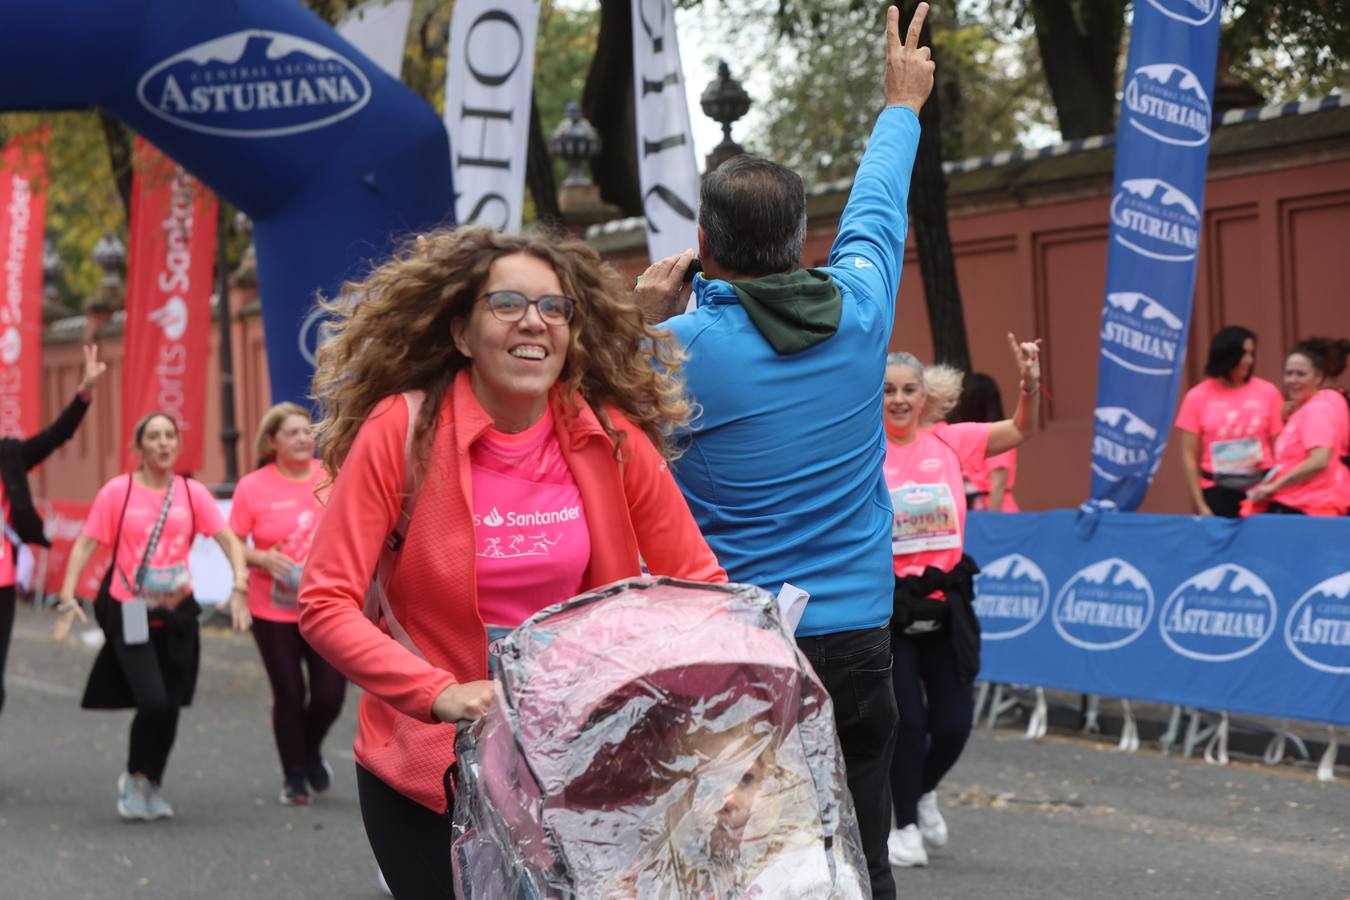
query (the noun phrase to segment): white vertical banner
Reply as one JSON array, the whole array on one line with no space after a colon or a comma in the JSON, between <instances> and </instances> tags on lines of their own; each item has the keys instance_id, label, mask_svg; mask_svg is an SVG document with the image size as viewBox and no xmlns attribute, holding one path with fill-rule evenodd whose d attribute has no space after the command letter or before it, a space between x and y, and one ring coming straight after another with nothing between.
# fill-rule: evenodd
<instances>
[{"instance_id":1,"label":"white vertical banner","mask_svg":"<svg viewBox=\"0 0 1350 900\"><path fill-rule=\"evenodd\" d=\"M539 8L538 0L456 0L451 20L444 120L449 133L457 222L462 225L483 224L508 233L520 231L531 104L533 66Z\"/></svg>"},{"instance_id":2,"label":"white vertical banner","mask_svg":"<svg viewBox=\"0 0 1350 900\"><path fill-rule=\"evenodd\" d=\"M655 260L696 247L697 208L700 184L675 25L673 0L632 0L635 93L639 171L650 258Z\"/></svg>"},{"instance_id":3,"label":"white vertical banner","mask_svg":"<svg viewBox=\"0 0 1350 900\"><path fill-rule=\"evenodd\" d=\"M400 79L408 28L412 12L413 0L367 0L349 11L335 27L339 35L350 43L395 79Z\"/></svg>"}]
</instances>

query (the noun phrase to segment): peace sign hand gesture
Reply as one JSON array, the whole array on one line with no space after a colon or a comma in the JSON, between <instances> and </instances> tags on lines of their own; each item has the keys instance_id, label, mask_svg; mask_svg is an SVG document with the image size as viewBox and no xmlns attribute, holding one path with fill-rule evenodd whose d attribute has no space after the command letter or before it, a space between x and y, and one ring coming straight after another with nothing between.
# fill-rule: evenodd
<instances>
[{"instance_id":1,"label":"peace sign hand gesture","mask_svg":"<svg viewBox=\"0 0 1350 900\"><path fill-rule=\"evenodd\" d=\"M920 34L929 9L928 3L920 2L913 16L904 43L899 42L899 11L894 5L887 9L887 59L885 73L886 106L904 105L909 107L917 114L932 90L935 65L931 58L931 49L918 44Z\"/></svg>"},{"instance_id":2,"label":"peace sign hand gesture","mask_svg":"<svg viewBox=\"0 0 1350 900\"><path fill-rule=\"evenodd\" d=\"M97 345L92 344L83 346L84 366L83 376L78 389L84 391L91 390L94 385L107 371L108 365L99 359L99 350Z\"/></svg>"}]
</instances>

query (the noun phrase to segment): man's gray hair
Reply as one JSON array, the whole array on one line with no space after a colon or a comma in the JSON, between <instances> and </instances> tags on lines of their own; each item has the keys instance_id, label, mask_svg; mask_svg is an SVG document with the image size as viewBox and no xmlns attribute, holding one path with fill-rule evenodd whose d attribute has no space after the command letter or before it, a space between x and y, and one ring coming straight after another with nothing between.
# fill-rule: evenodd
<instances>
[{"instance_id":1,"label":"man's gray hair","mask_svg":"<svg viewBox=\"0 0 1350 900\"><path fill-rule=\"evenodd\" d=\"M699 224L703 230L707 254L721 268L731 273L748 277L759 277L793 271L800 262L806 232L805 193L803 179L789 168L762 158L745 154L732 158L704 177L700 195Z\"/></svg>"},{"instance_id":2,"label":"man's gray hair","mask_svg":"<svg viewBox=\"0 0 1350 900\"><path fill-rule=\"evenodd\" d=\"M925 366L919 359L909 352L901 351L887 353L886 366L908 366L916 373L921 387L927 392L927 384L925 378Z\"/></svg>"}]
</instances>

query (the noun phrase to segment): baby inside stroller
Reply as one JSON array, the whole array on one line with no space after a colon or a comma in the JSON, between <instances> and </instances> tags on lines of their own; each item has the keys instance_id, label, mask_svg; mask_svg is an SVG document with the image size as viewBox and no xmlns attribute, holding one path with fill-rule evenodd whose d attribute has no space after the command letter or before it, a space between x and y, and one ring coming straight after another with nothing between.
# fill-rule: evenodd
<instances>
[{"instance_id":1,"label":"baby inside stroller","mask_svg":"<svg viewBox=\"0 0 1350 900\"><path fill-rule=\"evenodd\" d=\"M868 896L866 871L827 694L779 621L774 599L758 588L645 578L623 581L542 611L498 644L498 703L490 715L458 732L454 852L456 891L465 900L523 900L527 898L859 898Z\"/></svg>"}]
</instances>

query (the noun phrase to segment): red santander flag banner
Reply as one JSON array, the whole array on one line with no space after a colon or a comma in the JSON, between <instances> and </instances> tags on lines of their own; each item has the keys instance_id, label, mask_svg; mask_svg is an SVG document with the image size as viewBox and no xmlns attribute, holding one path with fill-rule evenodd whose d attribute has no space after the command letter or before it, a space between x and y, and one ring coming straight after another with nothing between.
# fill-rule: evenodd
<instances>
[{"instance_id":1,"label":"red santander flag banner","mask_svg":"<svg viewBox=\"0 0 1350 900\"><path fill-rule=\"evenodd\" d=\"M48 129L44 129L17 137L4 147L0 164L0 265L4 274L0 284L0 437L27 437L41 428L42 272L46 192L45 149Z\"/></svg>"},{"instance_id":2,"label":"red santander flag banner","mask_svg":"<svg viewBox=\"0 0 1350 900\"><path fill-rule=\"evenodd\" d=\"M193 177L143 139L138 139L135 153L126 300L124 371L122 385L122 468L127 471L139 465L139 456L129 448L139 419L152 412L166 412L178 422L182 444L176 467L182 473L198 472L203 465L210 326L210 303L216 235L217 199Z\"/></svg>"}]
</instances>

